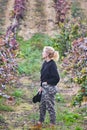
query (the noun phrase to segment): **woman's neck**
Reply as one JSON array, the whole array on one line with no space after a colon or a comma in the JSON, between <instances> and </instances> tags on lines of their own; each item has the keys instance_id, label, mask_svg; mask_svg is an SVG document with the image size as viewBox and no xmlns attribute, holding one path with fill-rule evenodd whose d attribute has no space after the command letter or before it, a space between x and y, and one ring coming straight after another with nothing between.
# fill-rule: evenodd
<instances>
[{"instance_id":1,"label":"woman's neck","mask_svg":"<svg viewBox=\"0 0 87 130\"><path fill-rule=\"evenodd\" d=\"M47 57L45 60L48 62L52 60L51 59Z\"/></svg>"}]
</instances>

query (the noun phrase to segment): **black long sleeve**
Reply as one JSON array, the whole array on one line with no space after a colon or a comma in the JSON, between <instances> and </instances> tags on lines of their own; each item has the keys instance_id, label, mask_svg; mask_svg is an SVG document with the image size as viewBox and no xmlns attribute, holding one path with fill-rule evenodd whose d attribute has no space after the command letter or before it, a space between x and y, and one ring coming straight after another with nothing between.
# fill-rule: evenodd
<instances>
[{"instance_id":1,"label":"black long sleeve","mask_svg":"<svg viewBox=\"0 0 87 130\"><path fill-rule=\"evenodd\" d=\"M56 85L58 83L60 79L59 75L56 64L52 59L51 61L47 62L45 61L43 64L41 71L41 84L42 86L42 82L46 82L51 85Z\"/></svg>"}]
</instances>

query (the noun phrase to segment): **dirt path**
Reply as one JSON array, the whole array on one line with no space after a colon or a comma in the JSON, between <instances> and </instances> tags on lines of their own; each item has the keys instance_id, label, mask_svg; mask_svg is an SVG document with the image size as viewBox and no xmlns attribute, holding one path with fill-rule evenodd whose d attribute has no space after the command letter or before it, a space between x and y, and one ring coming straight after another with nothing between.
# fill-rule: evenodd
<instances>
[{"instance_id":1,"label":"dirt path","mask_svg":"<svg viewBox=\"0 0 87 130\"><path fill-rule=\"evenodd\" d=\"M11 10L13 10L14 0L9 0L6 8L7 8L5 12L5 27L4 25L5 31L10 24L11 23L9 14L11 13Z\"/></svg>"},{"instance_id":2,"label":"dirt path","mask_svg":"<svg viewBox=\"0 0 87 130\"><path fill-rule=\"evenodd\" d=\"M3 0L5 1L1 0L0 1L0 33L2 33L6 30L4 30L5 22L5 14L7 10L6 8L8 1L9 0Z\"/></svg>"},{"instance_id":3,"label":"dirt path","mask_svg":"<svg viewBox=\"0 0 87 130\"><path fill-rule=\"evenodd\" d=\"M52 0L31 0L33 1L28 1L26 4L27 8L26 6L27 10L25 15L25 19L23 23L22 21L21 31L20 29L19 36L20 34L23 38L24 36L24 39L28 39L32 37L35 33L40 33L47 34L51 36L55 36L53 35L58 31L58 27L55 23L56 19L55 18L56 13L55 15L55 10L53 6L54 6L54 1Z\"/></svg>"}]
</instances>

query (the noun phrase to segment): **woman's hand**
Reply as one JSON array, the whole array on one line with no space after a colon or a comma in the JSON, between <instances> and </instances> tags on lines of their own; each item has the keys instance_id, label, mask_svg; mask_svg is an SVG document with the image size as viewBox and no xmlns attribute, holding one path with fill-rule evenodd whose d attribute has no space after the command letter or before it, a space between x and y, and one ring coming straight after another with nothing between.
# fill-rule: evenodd
<instances>
[{"instance_id":1,"label":"woman's hand","mask_svg":"<svg viewBox=\"0 0 87 130\"><path fill-rule=\"evenodd\" d=\"M42 87L40 87L38 91L39 92L43 91L42 90Z\"/></svg>"}]
</instances>

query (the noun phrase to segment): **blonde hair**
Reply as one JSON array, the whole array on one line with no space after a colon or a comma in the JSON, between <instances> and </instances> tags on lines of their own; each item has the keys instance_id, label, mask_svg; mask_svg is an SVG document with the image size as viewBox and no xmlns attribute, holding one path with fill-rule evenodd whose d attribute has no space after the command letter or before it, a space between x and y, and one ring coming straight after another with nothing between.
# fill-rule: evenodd
<instances>
[{"instance_id":1,"label":"blonde hair","mask_svg":"<svg viewBox=\"0 0 87 130\"><path fill-rule=\"evenodd\" d=\"M56 50L52 47L50 46L45 46L43 50L44 51L46 52L49 58L54 60L58 61L59 57L59 55L58 51L54 51Z\"/></svg>"}]
</instances>

